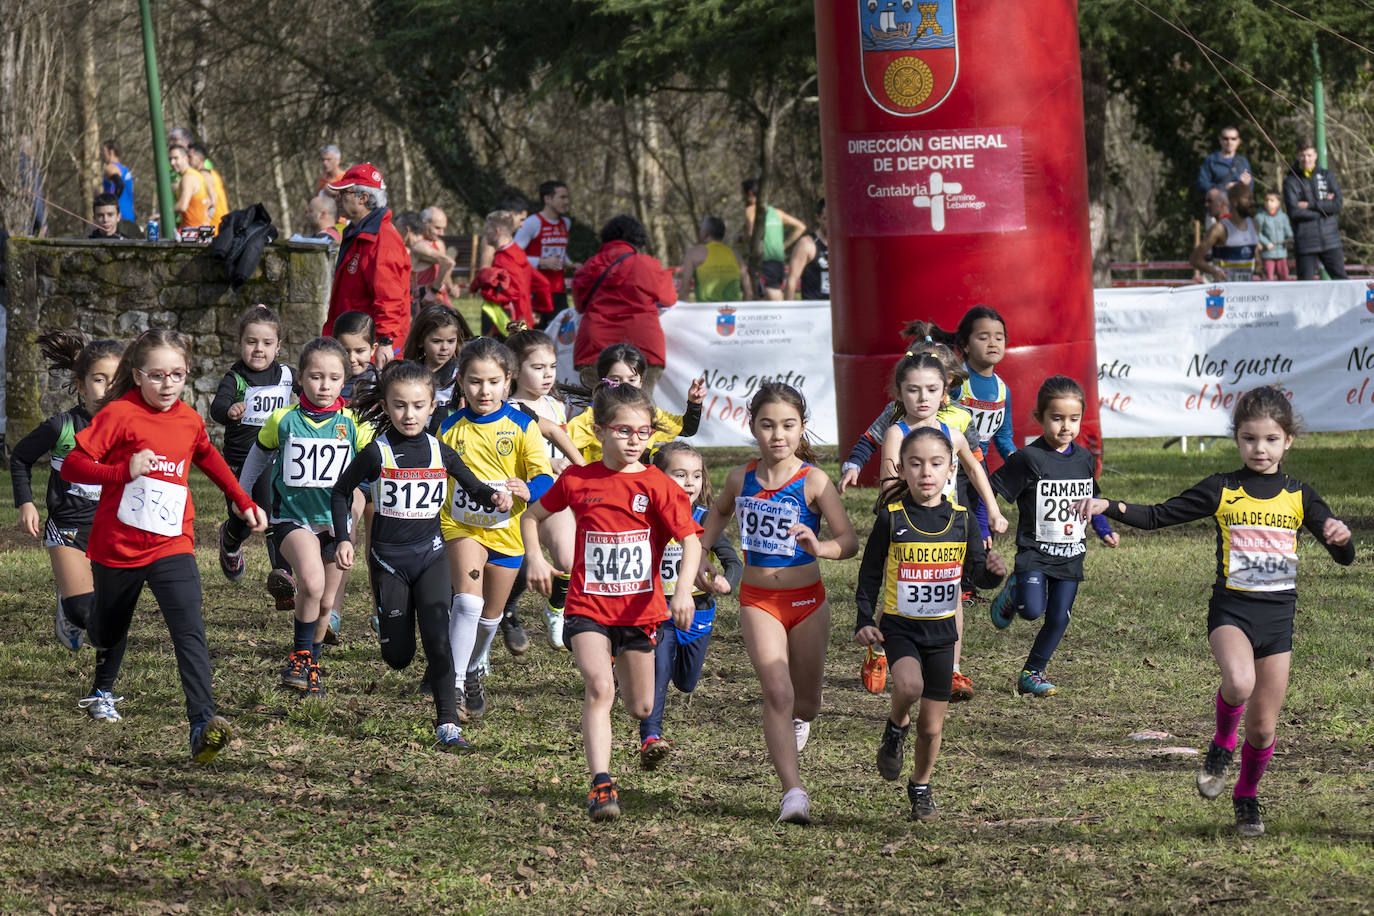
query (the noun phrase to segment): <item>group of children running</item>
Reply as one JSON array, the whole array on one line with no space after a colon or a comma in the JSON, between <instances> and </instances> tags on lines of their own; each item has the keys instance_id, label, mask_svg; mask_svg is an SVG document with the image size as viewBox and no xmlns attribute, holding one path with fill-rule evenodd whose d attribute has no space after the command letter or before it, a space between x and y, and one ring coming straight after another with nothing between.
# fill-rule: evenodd
<instances>
[{"instance_id":1,"label":"group of children running","mask_svg":"<svg viewBox=\"0 0 1374 916\"><path fill-rule=\"evenodd\" d=\"M1298 423L1283 392L1258 388L1239 398L1232 423L1243 467L1211 477L1159 506L1136 506L1101 498L1092 454L1077 443L1086 397L1076 381L1055 375L1040 385L1033 415L1043 434L1019 450L1010 438L1010 396L994 370L1006 351L1006 322L990 307L972 308L951 336L925 321L906 328L911 347L893 371L892 399L848 457L837 489L809 448L805 399L788 384L764 382L747 405L759 457L730 471L715 496L701 455L683 440L700 425L704 383L693 382L681 417L658 409L641 389L644 355L622 343L602 353L588 408L570 420L555 390L555 344L541 332L512 327L506 341L470 336L458 313L438 305L418 315L401 359L375 370L372 324L361 312L340 315L330 336L305 343L295 370L278 363L282 325L272 310L257 305L239 321L240 355L218 387L210 415L225 426L224 455L212 447L202 418L180 399L188 377L188 344L174 331L148 330L127 346L55 331L39 340L54 369L68 370L77 404L40 425L15 450L11 466L21 527L48 547L57 588L56 636L74 652L87 640L96 648L94 683L79 705L100 722L120 721L115 685L136 601L146 583L167 621L184 690L194 760L212 760L233 734L213 705L187 474L194 463L224 492L231 513L219 532L221 570L232 581L245 575L243 545L253 532L268 532L269 589L294 625L280 684L308 695L325 693L321 647L337 640L346 582L364 541L382 660L395 669L411 664L419 635L440 747L469 750L462 726L486 712L485 659L504 610L527 584L545 597L546 634L553 648L570 650L584 683L582 734L592 784L587 808L594 822L619 816L619 798L610 774L614 693L640 724L640 765L652 771L671 753L662 722L668 684L691 694L701 674L720 594L738 594L741 636L763 692L763 735L781 787L780 822L811 822L798 761L819 710L832 615L818 561L851 558L861 545L840 497L873 453L881 455L880 489L858 576L854 641L867 648L862 681L877 694L891 681L890 711L877 748L876 769L888 781L901 776L914 707L917 732L907 790L914 820L938 816L931 784L948 703L974 694L960 667L965 601L980 588L1003 587L990 604L991 623L1003 630L1016 619L1043 620L1015 689L1038 698L1058 692L1045 673L1067 626L1083 568L1087 526L1111 547L1119 542L1106 519L1151 529L1213 516L1217 529L1217 576L1208 616L1209 642L1223 677L1216 698L1216 732L1196 781L1204 798L1221 793L1243 715L1247 725L1234 797L1237 830L1248 836L1264 832L1256 786L1270 758L1291 655L1298 529L1306 527L1342 565L1354 562L1350 532L1313 490L1280 470ZM1019 510L1012 569L990 546L1008 528L998 496ZM51 455L43 528L31 492L31 467ZM995 444L1004 462L989 476L982 457ZM734 519L743 560L724 532Z\"/></svg>"}]
</instances>

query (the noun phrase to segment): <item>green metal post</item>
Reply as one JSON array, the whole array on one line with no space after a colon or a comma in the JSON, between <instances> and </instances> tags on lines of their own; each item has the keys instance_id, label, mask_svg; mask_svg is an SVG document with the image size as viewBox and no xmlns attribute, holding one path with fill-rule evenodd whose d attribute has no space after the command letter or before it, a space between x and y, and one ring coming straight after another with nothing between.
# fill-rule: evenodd
<instances>
[{"instance_id":1,"label":"green metal post","mask_svg":"<svg viewBox=\"0 0 1374 916\"><path fill-rule=\"evenodd\" d=\"M174 238L176 223L170 176L171 172L167 151L161 101L161 92L156 57L150 0L139 0L148 94L151 138L154 156L160 217L161 221L160 235L163 239Z\"/></svg>"},{"instance_id":2,"label":"green metal post","mask_svg":"<svg viewBox=\"0 0 1374 916\"><path fill-rule=\"evenodd\" d=\"M1314 64L1313 92L1314 112L1314 131L1313 138L1318 158L1318 166L1323 169L1327 168L1327 154L1325 124L1325 111L1324 90L1321 60L1317 40L1315 35L1312 42L1312 52Z\"/></svg>"}]
</instances>

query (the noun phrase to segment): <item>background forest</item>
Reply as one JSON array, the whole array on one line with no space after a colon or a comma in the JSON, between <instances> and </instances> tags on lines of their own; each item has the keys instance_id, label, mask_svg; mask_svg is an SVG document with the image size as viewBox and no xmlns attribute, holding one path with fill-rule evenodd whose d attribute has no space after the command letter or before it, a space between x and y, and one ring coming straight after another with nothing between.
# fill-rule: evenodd
<instances>
[{"instance_id":1,"label":"background forest","mask_svg":"<svg viewBox=\"0 0 1374 916\"><path fill-rule=\"evenodd\" d=\"M187 126L209 149L236 207L262 200L285 232L301 229L324 143L338 143L346 165L370 159L387 174L394 210L441 204L456 231L478 227L481 215L514 190L532 199L539 181L555 176L569 183L584 250L602 221L617 212L632 211L648 225L656 254L675 262L707 212L723 216L732 237L741 219L738 186L743 176L762 175L766 199L808 221L823 190L816 97L813 7L795 0L224 0L153 0L166 126ZM1221 125L1238 125L1260 188L1276 186L1299 138L1312 135L1313 38L1320 50L1327 94L1330 165L1346 192L1342 225L1349 262L1374 261L1374 148L1374 54L1358 40L1374 34L1374 6L1364 0L1234 0L1222 5L1172 0L1083 0L1079 5L1095 258L1101 282L1108 261L1184 258L1201 207L1191 184ZM40 167L52 234L85 234L79 222L57 207L85 216L100 173L98 142L115 137L135 175L140 220L153 212L155 190L137 0L8 0L0 31L0 210L13 233L29 211L20 159Z\"/></svg>"}]
</instances>

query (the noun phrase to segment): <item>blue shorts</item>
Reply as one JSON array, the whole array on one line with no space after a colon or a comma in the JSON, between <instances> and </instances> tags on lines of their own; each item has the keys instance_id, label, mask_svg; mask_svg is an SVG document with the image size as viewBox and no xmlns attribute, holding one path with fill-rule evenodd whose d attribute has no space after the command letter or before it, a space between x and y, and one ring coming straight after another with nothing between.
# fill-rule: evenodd
<instances>
[{"instance_id":1,"label":"blue shorts","mask_svg":"<svg viewBox=\"0 0 1374 916\"><path fill-rule=\"evenodd\" d=\"M487 564L510 569L519 569L522 565L524 561L524 554L508 555L487 548Z\"/></svg>"}]
</instances>

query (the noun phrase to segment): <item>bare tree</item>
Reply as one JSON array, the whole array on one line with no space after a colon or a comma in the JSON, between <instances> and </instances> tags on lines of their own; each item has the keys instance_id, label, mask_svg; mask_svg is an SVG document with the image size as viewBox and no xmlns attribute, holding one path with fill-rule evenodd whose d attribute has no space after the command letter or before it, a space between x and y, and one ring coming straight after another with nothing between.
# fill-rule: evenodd
<instances>
[{"instance_id":1,"label":"bare tree","mask_svg":"<svg viewBox=\"0 0 1374 916\"><path fill-rule=\"evenodd\" d=\"M35 202L42 179L50 163L55 138L53 129L62 119L64 100L62 69L58 65L57 13L52 4L36 0L8 0L4 16L0 18L0 212L13 235L27 235L34 227Z\"/></svg>"}]
</instances>

